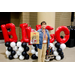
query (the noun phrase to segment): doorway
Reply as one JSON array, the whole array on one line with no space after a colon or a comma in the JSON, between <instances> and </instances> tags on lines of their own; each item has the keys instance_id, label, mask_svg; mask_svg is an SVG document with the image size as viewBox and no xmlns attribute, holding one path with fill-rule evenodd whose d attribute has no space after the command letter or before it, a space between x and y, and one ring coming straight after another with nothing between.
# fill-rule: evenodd
<instances>
[{"instance_id":1,"label":"doorway","mask_svg":"<svg viewBox=\"0 0 75 75\"><path fill-rule=\"evenodd\" d=\"M10 12L0 12L0 43L2 39L3 40L4 40L1 28L2 23L3 24L10 23Z\"/></svg>"}]
</instances>

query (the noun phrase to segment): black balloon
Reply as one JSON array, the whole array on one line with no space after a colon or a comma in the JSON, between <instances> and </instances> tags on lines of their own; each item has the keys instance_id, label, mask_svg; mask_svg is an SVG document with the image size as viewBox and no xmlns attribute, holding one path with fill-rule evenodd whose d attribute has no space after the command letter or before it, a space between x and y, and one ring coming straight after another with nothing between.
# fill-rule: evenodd
<instances>
[{"instance_id":1,"label":"black balloon","mask_svg":"<svg viewBox=\"0 0 75 75\"><path fill-rule=\"evenodd\" d=\"M27 45L25 49L23 50L28 51L29 51L29 47Z\"/></svg>"},{"instance_id":2,"label":"black balloon","mask_svg":"<svg viewBox=\"0 0 75 75\"><path fill-rule=\"evenodd\" d=\"M16 51L13 50L12 52L11 50L11 54L12 56L16 54Z\"/></svg>"},{"instance_id":3,"label":"black balloon","mask_svg":"<svg viewBox=\"0 0 75 75\"><path fill-rule=\"evenodd\" d=\"M37 51L37 47L35 47L35 51Z\"/></svg>"},{"instance_id":4,"label":"black balloon","mask_svg":"<svg viewBox=\"0 0 75 75\"><path fill-rule=\"evenodd\" d=\"M10 42L6 42L5 45L6 47L10 47Z\"/></svg>"},{"instance_id":5,"label":"black balloon","mask_svg":"<svg viewBox=\"0 0 75 75\"><path fill-rule=\"evenodd\" d=\"M60 43L57 42L56 44L55 42L55 46L56 48L60 48Z\"/></svg>"},{"instance_id":6,"label":"black balloon","mask_svg":"<svg viewBox=\"0 0 75 75\"><path fill-rule=\"evenodd\" d=\"M34 54L30 57L33 59L37 59L38 57Z\"/></svg>"},{"instance_id":7,"label":"black balloon","mask_svg":"<svg viewBox=\"0 0 75 75\"><path fill-rule=\"evenodd\" d=\"M65 54L62 52L59 53L60 57L61 56Z\"/></svg>"},{"instance_id":8,"label":"black balloon","mask_svg":"<svg viewBox=\"0 0 75 75\"><path fill-rule=\"evenodd\" d=\"M64 55L61 55L61 59L65 58L64 57Z\"/></svg>"},{"instance_id":9,"label":"black balloon","mask_svg":"<svg viewBox=\"0 0 75 75\"><path fill-rule=\"evenodd\" d=\"M23 57L24 56L27 54L24 50L22 53Z\"/></svg>"},{"instance_id":10,"label":"black balloon","mask_svg":"<svg viewBox=\"0 0 75 75\"><path fill-rule=\"evenodd\" d=\"M9 59L12 60L13 58L13 56L11 55L9 55Z\"/></svg>"},{"instance_id":11,"label":"black balloon","mask_svg":"<svg viewBox=\"0 0 75 75\"><path fill-rule=\"evenodd\" d=\"M36 44L33 44L34 47L36 47Z\"/></svg>"},{"instance_id":12,"label":"black balloon","mask_svg":"<svg viewBox=\"0 0 75 75\"><path fill-rule=\"evenodd\" d=\"M29 55L27 53L24 58L25 59L29 59Z\"/></svg>"},{"instance_id":13,"label":"black balloon","mask_svg":"<svg viewBox=\"0 0 75 75\"><path fill-rule=\"evenodd\" d=\"M22 45L22 46L24 49L27 45L27 43L23 42Z\"/></svg>"},{"instance_id":14,"label":"black balloon","mask_svg":"<svg viewBox=\"0 0 75 75\"><path fill-rule=\"evenodd\" d=\"M12 47L8 47L7 49L8 51L12 51Z\"/></svg>"},{"instance_id":15,"label":"black balloon","mask_svg":"<svg viewBox=\"0 0 75 75\"><path fill-rule=\"evenodd\" d=\"M61 50L63 49L59 48L57 49L58 53L61 53L63 51Z\"/></svg>"}]
</instances>

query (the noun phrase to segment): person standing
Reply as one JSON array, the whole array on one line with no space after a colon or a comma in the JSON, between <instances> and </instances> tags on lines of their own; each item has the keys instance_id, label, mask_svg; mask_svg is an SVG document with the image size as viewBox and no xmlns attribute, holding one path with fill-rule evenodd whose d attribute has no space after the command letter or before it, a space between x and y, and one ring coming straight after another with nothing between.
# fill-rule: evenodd
<instances>
[{"instance_id":1,"label":"person standing","mask_svg":"<svg viewBox=\"0 0 75 75\"><path fill-rule=\"evenodd\" d=\"M45 60L46 51L48 48L49 46L51 49L50 42L50 37L49 33L47 29L45 29L46 25L46 23L47 22L43 21L41 23L41 29L40 29L36 32L39 32L39 44L36 44L36 45L38 49L38 62L44 62Z\"/></svg>"}]
</instances>

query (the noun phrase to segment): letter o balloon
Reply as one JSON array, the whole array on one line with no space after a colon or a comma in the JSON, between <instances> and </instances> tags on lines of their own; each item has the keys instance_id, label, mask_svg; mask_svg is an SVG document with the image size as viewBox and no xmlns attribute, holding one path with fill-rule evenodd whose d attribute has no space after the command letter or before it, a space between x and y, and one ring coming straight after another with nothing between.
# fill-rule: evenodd
<instances>
[{"instance_id":1,"label":"letter o balloon","mask_svg":"<svg viewBox=\"0 0 75 75\"><path fill-rule=\"evenodd\" d=\"M55 32L55 38L57 42L61 43L65 43L69 40L70 34L70 33L69 29L65 26L60 26L60 28L59 26ZM63 39L60 37L60 32L63 31L64 31L65 35Z\"/></svg>"}]
</instances>

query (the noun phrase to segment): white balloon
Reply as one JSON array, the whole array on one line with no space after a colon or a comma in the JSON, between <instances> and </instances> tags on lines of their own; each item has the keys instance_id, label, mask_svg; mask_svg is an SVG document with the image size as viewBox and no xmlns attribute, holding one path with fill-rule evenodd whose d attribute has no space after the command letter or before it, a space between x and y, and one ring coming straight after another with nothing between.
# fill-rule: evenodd
<instances>
[{"instance_id":1,"label":"white balloon","mask_svg":"<svg viewBox=\"0 0 75 75\"><path fill-rule=\"evenodd\" d=\"M31 53L34 54L35 54L35 50L31 50Z\"/></svg>"},{"instance_id":2,"label":"white balloon","mask_svg":"<svg viewBox=\"0 0 75 75\"><path fill-rule=\"evenodd\" d=\"M16 45L16 43L15 42L11 42L10 45L11 47L15 47Z\"/></svg>"},{"instance_id":3,"label":"white balloon","mask_svg":"<svg viewBox=\"0 0 75 75\"><path fill-rule=\"evenodd\" d=\"M53 49L54 45L53 42L52 44L51 42L50 45Z\"/></svg>"},{"instance_id":4,"label":"white balloon","mask_svg":"<svg viewBox=\"0 0 75 75\"><path fill-rule=\"evenodd\" d=\"M35 54L38 58L38 52L37 52Z\"/></svg>"},{"instance_id":5,"label":"white balloon","mask_svg":"<svg viewBox=\"0 0 75 75\"><path fill-rule=\"evenodd\" d=\"M23 42L17 42L17 47L20 47L22 43Z\"/></svg>"},{"instance_id":6,"label":"white balloon","mask_svg":"<svg viewBox=\"0 0 75 75\"><path fill-rule=\"evenodd\" d=\"M34 49L35 48L32 44L32 49Z\"/></svg>"},{"instance_id":7,"label":"white balloon","mask_svg":"<svg viewBox=\"0 0 75 75\"><path fill-rule=\"evenodd\" d=\"M13 50L16 51L17 51L17 46L13 47Z\"/></svg>"},{"instance_id":8,"label":"white balloon","mask_svg":"<svg viewBox=\"0 0 75 75\"><path fill-rule=\"evenodd\" d=\"M24 48L23 47L19 47L18 51L19 50L21 52L25 51L24 50Z\"/></svg>"},{"instance_id":9,"label":"white balloon","mask_svg":"<svg viewBox=\"0 0 75 75\"><path fill-rule=\"evenodd\" d=\"M21 52L19 51L16 52L18 53L16 54L21 55Z\"/></svg>"},{"instance_id":10,"label":"white balloon","mask_svg":"<svg viewBox=\"0 0 75 75\"><path fill-rule=\"evenodd\" d=\"M9 56L11 53L12 52L6 51L6 55Z\"/></svg>"},{"instance_id":11,"label":"white balloon","mask_svg":"<svg viewBox=\"0 0 75 75\"><path fill-rule=\"evenodd\" d=\"M56 51L55 51L52 53L56 56L58 56L58 52Z\"/></svg>"},{"instance_id":12,"label":"white balloon","mask_svg":"<svg viewBox=\"0 0 75 75\"><path fill-rule=\"evenodd\" d=\"M63 51L66 47L66 45L64 44L60 44L60 47Z\"/></svg>"},{"instance_id":13,"label":"white balloon","mask_svg":"<svg viewBox=\"0 0 75 75\"><path fill-rule=\"evenodd\" d=\"M16 53L13 57L16 59L17 57L18 59L18 55Z\"/></svg>"},{"instance_id":14,"label":"white balloon","mask_svg":"<svg viewBox=\"0 0 75 75\"><path fill-rule=\"evenodd\" d=\"M24 56L20 55L19 59L22 60L24 59Z\"/></svg>"},{"instance_id":15,"label":"white balloon","mask_svg":"<svg viewBox=\"0 0 75 75\"><path fill-rule=\"evenodd\" d=\"M61 58L58 54L58 56L56 56L56 60L61 60Z\"/></svg>"},{"instance_id":16,"label":"white balloon","mask_svg":"<svg viewBox=\"0 0 75 75\"><path fill-rule=\"evenodd\" d=\"M54 45L54 51L57 51L57 49Z\"/></svg>"}]
</instances>

